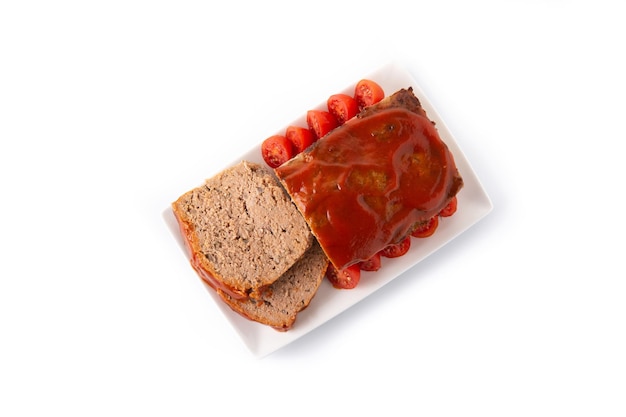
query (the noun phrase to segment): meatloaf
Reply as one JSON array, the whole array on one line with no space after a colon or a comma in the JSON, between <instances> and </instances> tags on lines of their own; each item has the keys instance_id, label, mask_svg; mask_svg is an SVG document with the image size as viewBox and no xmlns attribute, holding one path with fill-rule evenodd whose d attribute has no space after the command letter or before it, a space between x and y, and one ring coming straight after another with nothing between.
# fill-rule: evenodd
<instances>
[{"instance_id":1,"label":"meatloaf","mask_svg":"<svg viewBox=\"0 0 626 417\"><path fill-rule=\"evenodd\" d=\"M242 161L209 179L201 186L191 190L180 197L171 205L188 249L192 266L208 284L235 299L246 299L249 294L273 283L295 264L311 246L314 239L305 221L279 182L269 169L255 163Z\"/></svg>"},{"instance_id":2,"label":"meatloaf","mask_svg":"<svg viewBox=\"0 0 626 417\"><path fill-rule=\"evenodd\" d=\"M220 290L217 292L226 303L236 312L249 319L269 326L280 331L286 331L292 328L296 320L297 314L308 306L316 293L324 277L328 264L328 259L315 241L311 248L278 280L261 290L252 294L246 300L237 300Z\"/></svg>"},{"instance_id":3,"label":"meatloaf","mask_svg":"<svg viewBox=\"0 0 626 417\"><path fill-rule=\"evenodd\" d=\"M365 109L354 118L329 133L297 156L275 169L277 175L300 211L331 262L339 270L370 258L390 244L400 242L416 228L440 212L463 186L463 180L457 169L452 153L441 139L434 124L427 116L412 88L399 90L382 101Z\"/></svg>"}]
</instances>

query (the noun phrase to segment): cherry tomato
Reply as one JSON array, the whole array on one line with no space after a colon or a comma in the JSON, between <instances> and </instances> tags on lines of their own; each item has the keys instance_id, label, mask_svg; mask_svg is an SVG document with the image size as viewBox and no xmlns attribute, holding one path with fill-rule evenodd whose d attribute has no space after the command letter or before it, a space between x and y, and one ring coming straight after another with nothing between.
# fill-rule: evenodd
<instances>
[{"instance_id":1,"label":"cherry tomato","mask_svg":"<svg viewBox=\"0 0 626 417\"><path fill-rule=\"evenodd\" d=\"M439 214L439 215L443 217L447 217L451 216L456 212L457 208L457 199L455 195L446 206L447 207L444 207Z\"/></svg>"},{"instance_id":2,"label":"cherry tomato","mask_svg":"<svg viewBox=\"0 0 626 417\"><path fill-rule=\"evenodd\" d=\"M410 248L411 240L410 236L408 236L400 242L395 244L391 244L386 247L380 252L382 256L389 258L394 258L399 257L407 253Z\"/></svg>"},{"instance_id":3,"label":"cherry tomato","mask_svg":"<svg viewBox=\"0 0 626 417\"><path fill-rule=\"evenodd\" d=\"M359 266L361 270L370 271L377 271L381 266L381 257L380 253L377 253L371 258L365 261L359 262Z\"/></svg>"},{"instance_id":4,"label":"cherry tomato","mask_svg":"<svg viewBox=\"0 0 626 417\"><path fill-rule=\"evenodd\" d=\"M358 106L356 100L351 96L344 94L336 94L329 97L327 101L327 106L328 110L336 119L339 125L342 125L356 115L358 111Z\"/></svg>"},{"instance_id":5,"label":"cherry tomato","mask_svg":"<svg viewBox=\"0 0 626 417\"><path fill-rule=\"evenodd\" d=\"M434 216L429 220L425 222L414 230L411 235L417 238L425 238L433 235L436 230L438 226L438 216Z\"/></svg>"},{"instance_id":6,"label":"cherry tomato","mask_svg":"<svg viewBox=\"0 0 626 417\"><path fill-rule=\"evenodd\" d=\"M298 154L304 150L314 142L314 138L312 133L309 129L297 126L289 126L286 130L285 137L292 143L295 153Z\"/></svg>"},{"instance_id":7,"label":"cherry tomato","mask_svg":"<svg viewBox=\"0 0 626 417\"><path fill-rule=\"evenodd\" d=\"M371 80L365 79L361 79L357 84L355 88L355 92L354 97L357 102L359 110L376 103L380 101L384 98L384 92L381 86L375 82Z\"/></svg>"},{"instance_id":8,"label":"cherry tomato","mask_svg":"<svg viewBox=\"0 0 626 417\"><path fill-rule=\"evenodd\" d=\"M262 155L264 160L270 167L275 168L281 165L294 156L294 151L292 143L284 136L280 135L274 135L263 141L261 148Z\"/></svg>"},{"instance_id":9,"label":"cherry tomato","mask_svg":"<svg viewBox=\"0 0 626 417\"><path fill-rule=\"evenodd\" d=\"M360 280L360 267L356 264L352 265L340 271L335 268L331 263L326 271L326 276L334 287L340 289L351 289L355 288L358 284Z\"/></svg>"},{"instance_id":10,"label":"cherry tomato","mask_svg":"<svg viewBox=\"0 0 626 417\"><path fill-rule=\"evenodd\" d=\"M315 140L319 139L338 126L337 122L332 114L326 111L320 110L309 110L307 113L307 124L309 128L313 134Z\"/></svg>"}]
</instances>

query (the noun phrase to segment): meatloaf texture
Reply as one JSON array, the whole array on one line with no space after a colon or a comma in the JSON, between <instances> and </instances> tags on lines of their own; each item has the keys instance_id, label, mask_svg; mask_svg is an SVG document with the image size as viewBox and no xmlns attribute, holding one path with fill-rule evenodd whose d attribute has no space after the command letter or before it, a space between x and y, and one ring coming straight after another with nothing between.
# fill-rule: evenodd
<instances>
[{"instance_id":1,"label":"meatloaf texture","mask_svg":"<svg viewBox=\"0 0 626 417\"><path fill-rule=\"evenodd\" d=\"M318 244L314 242L313 246L307 251L303 257L280 278L273 283L257 293L253 293L250 297L244 300L237 300L222 291L218 290L219 295L234 311L251 320L270 326L279 331L287 331L294 325L298 313L303 310L309 305L317 291L324 277L328 264L328 260Z\"/></svg>"},{"instance_id":2,"label":"meatloaf texture","mask_svg":"<svg viewBox=\"0 0 626 417\"><path fill-rule=\"evenodd\" d=\"M190 255L192 265L199 275L213 287L237 299L247 298L250 293L273 283L298 261L312 245L313 237L306 223L281 185L268 169L258 164L242 161L209 179L201 186L191 190L179 197L172 206Z\"/></svg>"}]
</instances>

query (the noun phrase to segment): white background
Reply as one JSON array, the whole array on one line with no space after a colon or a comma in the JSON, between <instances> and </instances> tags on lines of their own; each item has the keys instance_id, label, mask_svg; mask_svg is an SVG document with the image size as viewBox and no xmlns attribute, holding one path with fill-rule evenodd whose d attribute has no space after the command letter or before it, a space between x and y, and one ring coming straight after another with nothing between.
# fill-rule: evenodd
<instances>
[{"instance_id":1,"label":"white background","mask_svg":"<svg viewBox=\"0 0 626 417\"><path fill-rule=\"evenodd\" d=\"M0 5L0 403L0 415L128 416L255 415L305 415L540 416L626 416L626 270L624 266L624 118L626 113L625 14L618 1L484 1L238 2L132 1L6 1ZM467 232L374 295L294 343L259 361L251 355L198 281L164 223L160 213L182 192L179 177L199 179L235 158L327 96L392 60L402 63L417 80L458 141L494 203L494 211Z\"/></svg>"}]
</instances>

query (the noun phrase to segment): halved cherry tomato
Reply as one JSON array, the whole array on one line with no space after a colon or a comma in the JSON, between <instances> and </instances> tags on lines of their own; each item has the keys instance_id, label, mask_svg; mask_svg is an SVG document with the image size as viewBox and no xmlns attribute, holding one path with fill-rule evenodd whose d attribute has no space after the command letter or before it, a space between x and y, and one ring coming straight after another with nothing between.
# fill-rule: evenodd
<instances>
[{"instance_id":1,"label":"halved cherry tomato","mask_svg":"<svg viewBox=\"0 0 626 417\"><path fill-rule=\"evenodd\" d=\"M298 154L304 150L314 142L314 138L312 132L308 129L303 127L295 126L289 126L286 130L285 137L292 143L295 153Z\"/></svg>"},{"instance_id":2,"label":"halved cherry tomato","mask_svg":"<svg viewBox=\"0 0 626 417\"><path fill-rule=\"evenodd\" d=\"M416 228L411 234L413 237L420 238L425 238L433 235L436 230L438 226L438 216L433 216L431 219L425 222Z\"/></svg>"},{"instance_id":3,"label":"halved cherry tomato","mask_svg":"<svg viewBox=\"0 0 626 417\"><path fill-rule=\"evenodd\" d=\"M356 115L358 111L358 106L356 100L352 97L346 94L334 94L329 97L327 101L327 106L328 110L336 119L339 125L342 125Z\"/></svg>"},{"instance_id":4,"label":"halved cherry tomato","mask_svg":"<svg viewBox=\"0 0 626 417\"><path fill-rule=\"evenodd\" d=\"M315 140L319 139L338 126L338 124L333 115L326 111L320 110L309 110L307 113L307 124L314 136Z\"/></svg>"},{"instance_id":5,"label":"halved cherry tomato","mask_svg":"<svg viewBox=\"0 0 626 417\"><path fill-rule=\"evenodd\" d=\"M399 257L407 253L410 248L411 240L410 236L407 236L405 239L398 243L389 245L380 251L381 255L388 258L394 258Z\"/></svg>"},{"instance_id":6,"label":"halved cherry tomato","mask_svg":"<svg viewBox=\"0 0 626 417\"><path fill-rule=\"evenodd\" d=\"M294 156L294 151L292 143L284 136L280 135L274 135L264 140L261 146L261 150L264 161L272 168L276 168Z\"/></svg>"},{"instance_id":7,"label":"halved cherry tomato","mask_svg":"<svg viewBox=\"0 0 626 417\"><path fill-rule=\"evenodd\" d=\"M439 215L443 217L447 217L451 216L456 212L457 208L457 204L458 204L456 195L454 196L446 206L447 207L444 207L439 214Z\"/></svg>"},{"instance_id":8,"label":"halved cherry tomato","mask_svg":"<svg viewBox=\"0 0 626 417\"><path fill-rule=\"evenodd\" d=\"M357 84L355 88L355 92L354 97L357 102L359 110L376 103L380 101L384 98L384 92L381 86L375 82L371 80L365 79L361 79Z\"/></svg>"},{"instance_id":9,"label":"halved cherry tomato","mask_svg":"<svg viewBox=\"0 0 626 417\"><path fill-rule=\"evenodd\" d=\"M360 267L356 264L352 265L340 271L331 264L330 263L326 273L326 276L334 287L340 289L351 289L355 288L358 284L360 280Z\"/></svg>"},{"instance_id":10,"label":"halved cherry tomato","mask_svg":"<svg viewBox=\"0 0 626 417\"><path fill-rule=\"evenodd\" d=\"M361 270L370 271L377 271L381 266L381 257L380 253L376 253L373 257L365 261L359 262L359 266Z\"/></svg>"}]
</instances>

